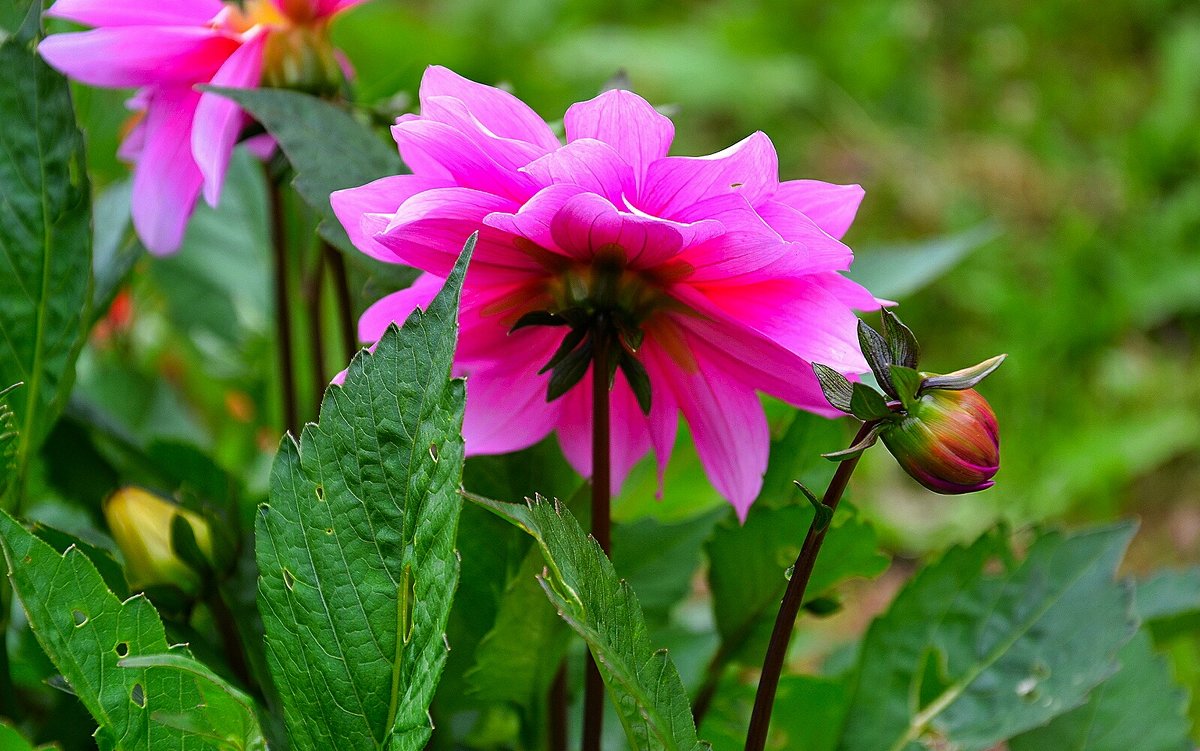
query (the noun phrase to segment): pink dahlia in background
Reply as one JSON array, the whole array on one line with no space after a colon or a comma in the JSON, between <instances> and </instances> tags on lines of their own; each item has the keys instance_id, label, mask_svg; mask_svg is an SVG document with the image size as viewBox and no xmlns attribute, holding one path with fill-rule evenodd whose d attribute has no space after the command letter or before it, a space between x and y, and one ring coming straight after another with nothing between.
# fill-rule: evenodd
<instances>
[{"instance_id":1,"label":"pink dahlia in background","mask_svg":"<svg viewBox=\"0 0 1200 751\"><path fill-rule=\"evenodd\" d=\"M768 425L756 391L763 391L809 411L833 415L809 364L814 359L851 375L868 369L857 342L854 311L879 308L871 294L839 273L849 268L853 252L839 240L856 214L863 190L813 181L779 182L776 152L768 137L758 132L725 150L705 157L666 156L675 132L671 121L630 91L611 91L571 107L564 116L565 146L535 112L510 94L465 79L444 68L430 67L420 85L421 114L401 116L392 132L412 172L332 195L333 208L360 250L381 260L412 265L426 272L411 287L376 302L360 320L360 337L368 342L434 296L471 232L481 231L463 291L457 372L469 379L464 433L468 454L504 453L532 445L554 430L567 459L585 476L591 473L590 372L561 398L547 400L552 373L539 373L562 345L585 347L567 326L524 324L567 321L578 310L598 312L621 324L623 355L637 362L616 372L612 406L614 493L637 460L653 447L661 476L675 442L679 412L687 420L708 477L743 518L760 490L769 452ZM650 387L646 414L629 376L647 376Z\"/></svg>"},{"instance_id":2,"label":"pink dahlia in background","mask_svg":"<svg viewBox=\"0 0 1200 751\"><path fill-rule=\"evenodd\" d=\"M136 230L149 250L159 255L176 251L201 189L208 204L216 206L231 154L247 118L236 104L215 94L197 92L196 84L243 88L284 85L305 87L340 80L341 70L325 31L330 17L364 0L247 0L241 4L216 0L58 0L46 14L97 28L90 31L51 35L38 48L48 63L70 77L94 86L138 89L128 106L144 114L122 144L120 156L134 163L132 214Z\"/></svg>"}]
</instances>

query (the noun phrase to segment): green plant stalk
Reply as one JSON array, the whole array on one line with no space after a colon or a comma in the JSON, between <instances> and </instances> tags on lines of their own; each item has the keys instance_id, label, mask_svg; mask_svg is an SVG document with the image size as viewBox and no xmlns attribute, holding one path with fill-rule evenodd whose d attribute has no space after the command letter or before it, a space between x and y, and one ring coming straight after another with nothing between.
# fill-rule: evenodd
<instances>
[{"instance_id":1,"label":"green plant stalk","mask_svg":"<svg viewBox=\"0 0 1200 751\"><path fill-rule=\"evenodd\" d=\"M321 240L321 253L331 272L337 303L339 329L343 340L345 363L348 364L358 350L357 319L354 310L345 259L339 250L326 241Z\"/></svg>"},{"instance_id":2,"label":"green plant stalk","mask_svg":"<svg viewBox=\"0 0 1200 751\"><path fill-rule=\"evenodd\" d=\"M318 249L312 267L311 274L306 281L304 297L308 311L309 337L312 349L310 353L312 400L312 416L318 414L328 380L325 371L326 361L323 313L324 309L323 301L325 260L322 250Z\"/></svg>"},{"instance_id":3,"label":"green plant stalk","mask_svg":"<svg viewBox=\"0 0 1200 751\"><path fill-rule=\"evenodd\" d=\"M764 751L779 680L790 640L818 554L829 528L818 529L817 522L819 515L815 515L795 562L774 626L765 657L747 735L745 751ZM834 512L860 458L855 457L840 463L820 502ZM875 425L875 420L863 424L850 445L860 443Z\"/></svg>"},{"instance_id":4,"label":"green plant stalk","mask_svg":"<svg viewBox=\"0 0 1200 751\"><path fill-rule=\"evenodd\" d=\"M283 202L281 179L271 174L268 167L267 174L271 222L271 240L273 252L276 331L276 340L279 356L282 413L284 420L284 429L295 433L299 427L296 399L296 389L293 370L292 324L289 306L290 292L285 208Z\"/></svg>"},{"instance_id":5,"label":"green plant stalk","mask_svg":"<svg viewBox=\"0 0 1200 751\"><path fill-rule=\"evenodd\" d=\"M611 474L610 395L608 386L609 358L609 340L606 321L601 314L594 325L592 335L594 350L592 368L593 404L592 469L592 490L591 519L592 535L607 556L611 550L610 482ZM585 675L583 737L583 751L600 751L605 686L594 658L589 651Z\"/></svg>"},{"instance_id":6,"label":"green plant stalk","mask_svg":"<svg viewBox=\"0 0 1200 751\"><path fill-rule=\"evenodd\" d=\"M566 660L562 660L556 672L555 677L549 691L548 702L548 746L551 751L567 751L567 717L568 705Z\"/></svg>"}]
</instances>

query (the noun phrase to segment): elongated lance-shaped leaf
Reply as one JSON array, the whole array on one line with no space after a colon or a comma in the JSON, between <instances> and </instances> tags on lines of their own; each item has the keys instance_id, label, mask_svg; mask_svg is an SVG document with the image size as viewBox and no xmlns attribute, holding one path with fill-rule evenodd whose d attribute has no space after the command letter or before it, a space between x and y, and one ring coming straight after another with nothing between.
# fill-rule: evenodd
<instances>
[{"instance_id":1,"label":"elongated lance-shaped leaf","mask_svg":"<svg viewBox=\"0 0 1200 751\"><path fill-rule=\"evenodd\" d=\"M564 620L587 642L620 717L631 748L637 751L700 751L711 746L698 740L686 692L676 669L665 650L653 649L638 600L626 581L619 580L612 565L595 540L588 537L565 507L538 497L526 505L502 503L472 496L470 498L522 528L536 539L547 566L540 584Z\"/></svg>"},{"instance_id":2,"label":"elongated lance-shaped leaf","mask_svg":"<svg viewBox=\"0 0 1200 751\"><path fill-rule=\"evenodd\" d=\"M16 458L19 434L17 430L15 416L8 403L9 394L24 384L16 384L4 389L0 389L0 499L4 498L15 477L16 471Z\"/></svg>"},{"instance_id":3,"label":"elongated lance-shaped leaf","mask_svg":"<svg viewBox=\"0 0 1200 751\"><path fill-rule=\"evenodd\" d=\"M1118 652L1120 670L1093 690L1086 704L1056 718L1048 724L1009 740L1010 751L1041 751L1045 749L1069 749L1073 751L1190 751L1196 747L1189 739L1190 724L1186 714L1188 699L1186 692L1172 680L1171 672L1163 658L1155 654L1148 631L1142 630ZM1028 686L1032 693L1037 687Z\"/></svg>"},{"instance_id":4,"label":"elongated lance-shaped leaf","mask_svg":"<svg viewBox=\"0 0 1200 751\"><path fill-rule=\"evenodd\" d=\"M283 440L271 474L270 503L258 515L256 548L260 575L259 600L264 620L269 663L283 701L286 723L295 749L319 751L381 749L420 751L431 734L427 710L447 657L446 623L460 572L455 547L461 500L458 494L463 466L464 383L449 376L457 339L457 311L463 279L475 240L472 236L444 287L426 311L414 311L402 328L390 327L373 353L362 352L352 361L343 385L327 389L318 423L306 426L298 444L289 436Z\"/></svg>"},{"instance_id":5,"label":"elongated lance-shaped leaf","mask_svg":"<svg viewBox=\"0 0 1200 751\"><path fill-rule=\"evenodd\" d=\"M966 751L986 751L1006 739L1040 725L1084 703L1090 690L1117 670L1116 652L1133 635L1135 622L1131 612L1131 588L1115 581L1113 575L1135 527L1121 525L1075 534L1050 533L1035 541L1024 561L1015 563L1006 543L996 535L986 536L968 548L956 548L916 576L896 598L887 614L871 625L861 650L856 687L839 748L844 750L915 751L943 745Z\"/></svg>"},{"instance_id":6,"label":"elongated lance-shaped leaf","mask_svg":"<svg viewBox=\"0 0 1200 751\"><path fill-rule=\"evenodd\" d=\"M64 405L74 378L74 363L83 344L91 297L91 252L90 205L82 135L76 125L67 80L44 64L29 44L14 36L0 43L0 389L21 381L26 385L9 396L19 434L16 464L18 477Z\"/></svg>"},{"instance_id":7,"label":"elongated lance-shaped leaf","mask_svg":"<svg viewBox=\"0 0 1200 751\"><path fill-rule=\"evenodd\" d=\"M265 744L250 700L190 656L185 646L169 647L158 613L144 596L139 595L122 602L107 589L99 572L83 552L71 546L63 555L28 531L6 513L0 512L0 531L11 582L22 603L35 636L69 686L98 723L97 742L102 751L113 749L178 749L182 751L265 751Z\"/></svg>"},{"instance_id":8,"label":"elongated lance-shaped leaf","mask_svg":"<svg viewBox=\"0 0 1200 751\"><path fill-rule=\"evenodd\" d=\"M277 89L233 89L202 87L235 101L247 111L275 137L296 172L294 185L305 201L325 219L319 228L323 238L351 253L358 254L340 223L334 220L329 198L333 191L359 186L384 177L405 171L397 151L345 111L328 102L304 93Z\"/></svg>"}]
</instances>

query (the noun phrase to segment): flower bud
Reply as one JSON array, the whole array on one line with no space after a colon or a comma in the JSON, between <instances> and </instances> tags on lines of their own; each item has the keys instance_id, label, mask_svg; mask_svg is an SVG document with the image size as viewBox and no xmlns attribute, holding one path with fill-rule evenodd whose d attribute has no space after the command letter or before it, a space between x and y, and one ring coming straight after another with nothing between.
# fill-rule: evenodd
<instances>
[{"instance_id":1,"label":"flower bud","mask_svg":"<svg viewBox=\"0 0 1200 751\"><path fill-rule=\"evenodd\" d=\"M976 391L970 388L959 390L933 389L925 392L911 402L904 415L884 429L881 434L883 442L906 472L926 488L942 494L962 494L986 489L994 484L992 479L999 467L999 433L996 417L987 401Z\"/></svg>"},{"instance_id":2,"label":"flower bud","mask_svg":"<svg viewBox=\"0 0 1200 751\"><path fill-rule=\"evenodd\" d=\"M276 31L270 35L266 43L262 81L263 87L291 89L319 96L335 95L341 88L346 76L344 69L329 38L327 23L320 22L310 25L298 25Z\"/></svg>"},{"instance_id":3,"label":"flower bud","mask_svg":"<svg viewBox=\"0 0 1200 751\"><path fill-rule=\"evenodd\" d=\"M199 515L157 495L140 488L130 487L116 491L104 505L104 513L113 537L123 554L131 587L138 590L159 585L172 585L191 597L198 594L204 584L203 573L184 560L175 549L173 527L179 517L190 528L195 546L206 561L213 561L212 539L208 522Z\"/></svg>"}]
</instances>

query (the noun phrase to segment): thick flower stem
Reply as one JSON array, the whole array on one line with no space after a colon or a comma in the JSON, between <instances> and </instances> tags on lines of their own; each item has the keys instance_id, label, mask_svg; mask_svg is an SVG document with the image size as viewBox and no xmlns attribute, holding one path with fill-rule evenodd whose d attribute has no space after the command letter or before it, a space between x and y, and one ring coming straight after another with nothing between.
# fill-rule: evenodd
<instances>
[{"instance_id":1,"label":"thick flower stem","mask_svg":"<svg viewBox=\"0 0 1200 751\"><path fill-rule=\"evenodd\" d=\"M277 341L279 356L282 409L285 430L295 433L299 428L296 401L296 389L293 372L292 323L289 305L290 293L286 228L286 217L280 180L268 174L274 270L274 282Z\"/></svg>"},{"instance_id":2,"label":"thick flower stem","mask_svg":"<svg viewBox=\"0 0 1200 751\"><path fill-rule=\"evenodd\" d=\"M592 368L593 401L592 490L591 518L592 535L607 556L611 551L610 482L611 475L609 361L607 322L601 314L594 325L592 336L594 354ZM600 751L604 698L604 684L593 656L589 652L585 680L583 738L583 751Z\"/></svg>"},{"instance_id":3,"label":"thick flower stem","mask_svg":"<svg viewBox=\"0 0 1200 751\"><path fill-rule=\"evenodd\" d=\"M354 312L346 265L342 253L327 242L321 240L321 252L332 274L334 290L337 302L339 328L343 340L345 363L348 364L358 349L358 341L356 328L356 317Z\"/></svg>"},{"instance_id":4,"label":"thick flower stem","mask_svg":"<svg viewBox=\"0 0 1200 751\"><path fill-rule=\"evenodd\" d=\"M762 751L765 745L778 684L793 629L821 546L829 528L817 529L817 515L812 522L798 555L780 607L765 657L749 726L745 751ZM822 499L822 503L833 513L860 458L856 457L840 463ZM867 422L862 426L850 445L854 445L864 439L875 423Z\"/></svg>"}]
</instances>

